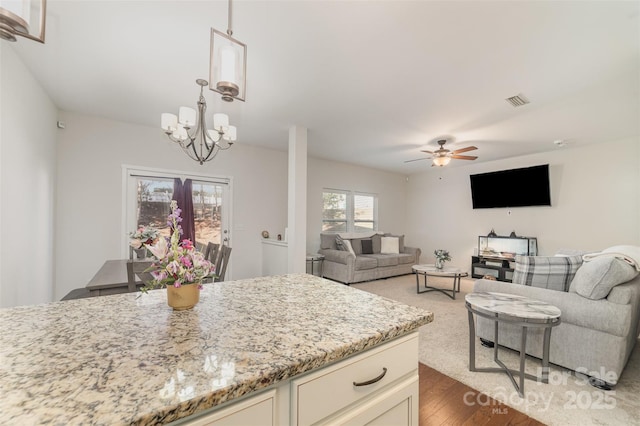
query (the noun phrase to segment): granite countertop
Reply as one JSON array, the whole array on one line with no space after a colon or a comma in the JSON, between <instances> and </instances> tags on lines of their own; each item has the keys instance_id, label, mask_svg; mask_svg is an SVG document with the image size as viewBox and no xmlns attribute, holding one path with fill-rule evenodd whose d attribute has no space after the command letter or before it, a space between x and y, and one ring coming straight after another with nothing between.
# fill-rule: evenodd
<instances>
[{"instance_id":1,"label":"granite countertop","mask_svg":"<svg viewBox=\"0 0 640 426\"><path fill-rule=\"evenodd\" d=\"M133 293L74 300L0 310L0 411L4 425L45 424L75 425L162 424L184 417L335 361L407 333L433 320L432 313L310 275L295 274L208 284L202 290L199 304L190 311L174 311L166 305L166 290L156 290L143 295Z\"/></svg>"}]
</instances>

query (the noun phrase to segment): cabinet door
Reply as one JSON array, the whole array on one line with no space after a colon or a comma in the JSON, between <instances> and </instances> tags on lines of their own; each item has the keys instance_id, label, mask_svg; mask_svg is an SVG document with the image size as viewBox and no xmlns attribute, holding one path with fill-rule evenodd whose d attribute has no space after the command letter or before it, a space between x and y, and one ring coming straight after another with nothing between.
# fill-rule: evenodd
<instances>
[{"instance_id":1,"label":"cabinet door","mask_svg":"<svg viewBox=\"0 0 640 426\"><path fill-rule=\"evenodd\" d=\"M418 426L419 387L417 374L399 383L377 396L363 402L338 418L328 419L325 424L342 425L399 426L403 425L410 426Z\"/></svg>"},{"instance_id":2,"label":"cabinet door","mask_svg":"<svg viewBox=\"0 0 640 426\"><path fill-rule=\"evenodd\" d=\"M186 423L190 426L222 426L271 425L275 425L274 417L275 389L255 396L233 404L197 418Z\"/></svg>"}]
</instances>

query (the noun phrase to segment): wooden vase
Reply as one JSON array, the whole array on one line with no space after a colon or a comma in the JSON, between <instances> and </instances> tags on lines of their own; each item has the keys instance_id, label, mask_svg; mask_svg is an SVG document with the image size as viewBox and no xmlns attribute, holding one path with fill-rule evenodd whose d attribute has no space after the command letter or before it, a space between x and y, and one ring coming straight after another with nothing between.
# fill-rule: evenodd
<instances>
[{"instance_id":1,"label":"wooden vase","mask_svg":"<svg viewBox=\"0 0 640 426\"><path fill-rule=\"evenodd\" d=\"M167 286L167 303L175 310L183 310L192 309L199 301L200 291L199 286L196 282L195 284L182 285L181 287Z\"/></svg>"}]
</instances>

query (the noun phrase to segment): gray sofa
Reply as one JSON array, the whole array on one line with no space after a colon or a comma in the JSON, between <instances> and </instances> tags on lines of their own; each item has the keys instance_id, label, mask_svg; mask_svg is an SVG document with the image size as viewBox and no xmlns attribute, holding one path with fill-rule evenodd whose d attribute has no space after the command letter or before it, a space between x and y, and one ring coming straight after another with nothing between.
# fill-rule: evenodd
<instances>
[{"instance_id":1,"label":"gray sofa","mask_svg":"<svg viewBox=\"0 0 640 426\"><path fill-rule=\"evenodd\" d=\"M611 266L605 266L600 274L590 271L597 267L596 262L581 263L565 292L545 284L545 280L527 278L526 274L518 276L519 263L516 257L515 284L481 279L474 284L473 292L495 292L519 295L546 302L559 308L562 313L560 325L552 329L549 362L590 376L592 384L608 387L616 384L637 341L640 330L640 278L636 271L634 279L629 264L622 275L613 277L619 284L610 280L615 271ZM517 350L520 346L520 327L501 323L499 327L499 344ZM528 329L526 354L541 358L543 330ZM491 343L494 339L494 322L484 318L477 318L476 336Z\"/></svg>"},{"instance_id":2,"label":"gray sofa","mask_svg":"<svg viewBox=\"0 0 640 426\"><path fill-rule=\"evenodd\" d=\"M323 267L323 277L347 284L373 280L412 273L412 265L419 263L421 252L419 248L408 247L404 245L404 236L395 236L379 233L373 234L351 235L331 233L321 233L321 246L318 252L325 256ZM398 253L381 253L383 236L398 237ZM348 240L353 248L353 253L347 250L340 250L335 242L338 235L344 236L344 240ZM370 240L373 253L363 254L362 240Z\"/></svg>"}]
</instances>

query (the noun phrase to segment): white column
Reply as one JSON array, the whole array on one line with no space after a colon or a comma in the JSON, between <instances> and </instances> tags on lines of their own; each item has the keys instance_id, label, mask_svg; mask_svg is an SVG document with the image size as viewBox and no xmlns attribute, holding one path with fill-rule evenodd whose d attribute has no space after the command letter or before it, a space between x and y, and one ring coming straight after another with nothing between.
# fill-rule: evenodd
<instances>
[{"instance_id":1,"label":"white column","mask_svg":"<svg viewBox=\"0 0 640 426\"><path fill-rule=\"evenodd\" d=\"M306 211L307 202L306 198L307 182L307 128L294 126L289 129L288 176L288 230L287 234L288 252L288 273L306 273Z\"/></svg>"}]
</instances>

